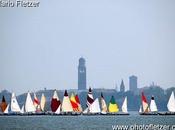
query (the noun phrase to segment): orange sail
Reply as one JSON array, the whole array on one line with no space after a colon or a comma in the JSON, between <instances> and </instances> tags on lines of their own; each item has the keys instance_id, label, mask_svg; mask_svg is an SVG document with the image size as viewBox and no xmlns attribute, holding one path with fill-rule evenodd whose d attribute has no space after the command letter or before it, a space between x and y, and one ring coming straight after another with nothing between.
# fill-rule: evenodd
<instances>
[{"instance_id":1,"label":"orange sail","mask_svg":"<svg viewBox=\"0 0 175 130\"><path fill-rule=\"evenodd\" d=\"M4 112L7 106L7 104L5 100L5 97L3 95L2 102L0 105L2 112Z\"/></svg>"},{"instance_id":2,"label":"orange sail","mask_svg":"<svg viewBox=\"0 0 175 130\"><path fill-rule=\"evenodd\" d=\"M82 109L80 101L78 95L77 96L76 94L75 99L78 105L79 112L82 112Z\"/></svg>"}]
</instances>

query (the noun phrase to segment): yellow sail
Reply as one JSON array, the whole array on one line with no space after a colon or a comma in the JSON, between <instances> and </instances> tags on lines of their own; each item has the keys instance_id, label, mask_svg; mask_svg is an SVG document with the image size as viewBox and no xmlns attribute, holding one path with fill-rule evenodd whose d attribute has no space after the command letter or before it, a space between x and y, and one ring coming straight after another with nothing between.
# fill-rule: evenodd
<instances>
[{"instance_id":1,"label":"yellow sail","mask_svg":"<svg viewBox=\"0 0 175 130\"><path fill-rule=\"evenodd\" d=\"M108 109L109 109L109 112L114 113L118 112L119 110L119 108L115 101L114 97L112 96L111 100L110 101Z\"/></svg>"}]
</instances>

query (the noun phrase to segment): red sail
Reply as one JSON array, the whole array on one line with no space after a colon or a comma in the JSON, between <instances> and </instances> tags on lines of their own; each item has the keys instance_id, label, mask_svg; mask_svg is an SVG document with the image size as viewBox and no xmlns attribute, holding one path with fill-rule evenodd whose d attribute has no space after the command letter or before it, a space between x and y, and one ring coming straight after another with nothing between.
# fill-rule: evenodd
<instances>
[{"instance_id":1,"label":"red sail","mask_svg":"<svg viewBox=\"0 0 175 130\"><path fill-rule=\"evenodd\" d=\"M61 103L60 100L59 100L52 98L51 103L51 108L52 112L55 112Z\"/></svg>"},{"instance_id":2,"label":"red sail","mask_svg":"<svg viewBox=\"0 0 175 130\"><path fill-rule=\"evenodd\" d=\"M147 100L143 92L142 93L142 102L143 100L146 104L147 102Z\"/></svg>"},{"instance_id":3,"label":"red sail","mask_svg":"<svg viewBox=\"0 0 175 130\"><path fill-rule=\"evenodd\" d=\"M78 104L80 104L80 101L78 95L76 93L75 99Z\"/></svg>"},{"instance_id":4,"label":"red sail","mask_svg":"<svg viewBox=\"0 0 175 130\"><path fill-rule=\"evenodd\" d=\"M5 100L5 97L3 95L2 102L0 105L2 112L4 112L7 106L7 104Z\"/></svg>"}]
</instances>

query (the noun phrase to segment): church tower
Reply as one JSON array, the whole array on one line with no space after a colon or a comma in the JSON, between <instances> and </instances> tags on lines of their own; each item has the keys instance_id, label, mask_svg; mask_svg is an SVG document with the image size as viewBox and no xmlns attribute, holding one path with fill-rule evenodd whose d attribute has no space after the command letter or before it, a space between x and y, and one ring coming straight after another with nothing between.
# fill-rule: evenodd
<instances>
[{"instance_id":1,"label":"church tower","mask_svg":"<svg viewBox=\"0 0 175 130\"><path fill-rule=\"evenodd\" d=\"M122 81L120 87L120 92L125 92L125 86L123 80Z\"/></svg>"},{"instance_id":2,"label":"church tower","mask_svg":"<svg viewBox=\"0 0 175 130\"><path fill-rule=\"evenodd\" d=\"M81 57L79 60L78 71L78 90L86 90L86 72L85 59Z\"/></svg>"}]
</instances>

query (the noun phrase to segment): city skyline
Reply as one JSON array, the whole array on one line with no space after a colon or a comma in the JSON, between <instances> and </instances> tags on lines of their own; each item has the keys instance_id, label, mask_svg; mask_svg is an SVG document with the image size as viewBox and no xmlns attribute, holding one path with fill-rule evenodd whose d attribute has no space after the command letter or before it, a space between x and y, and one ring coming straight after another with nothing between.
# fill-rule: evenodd
<instances>
[{"instance_id":1,"label":"city skyline","mask_svg":"<svg viewBox=\"0 0 175 130\"><path fill-rule=\"evenodd\" d=\"M83 1L79 0L71 1L60 1L54 0L51 2L41 0L39 8L1 8L0 15L1 18L0 23L1 27L0 34L1 38L0 47L0 90L5 89L19 93L30 91L36 91L44 88L53 89L76 89L78 80L77 73L77 62L80 57L86 58L87 78L87 89L90 85L94 88L115 88L116 83L119 87L122 78L125 84L126 90L128 90L129 84L128 76L135 75L138 77L138 88L149 85L153 82L164 88L175 86L175 62L174 58L175 54L175 12L175 1L171 0L168 2L162 0L148 1L103 1L97 0Z\"/></svg>"},{"instance_id":2,"label":"city skyline","mask_svg":"<svg viewBox=\"0 0 175 130\"><path fill-rule=\"evenodd\" d=\"M131 91L137 93L139 88L141 88L151 86L156 86L156 87L160 85L153 83L155 82L151 82L151 83L144 86L142 86L138 87L138 77L134 75L130 75L128 78L128 87L126 84L126 87L123 79L121 79L121 81L119 89L119 91L116 87L118 86L104 87L95 87L88 85L90 86L86 86L86 66L85 64L86 60L82 57L80 57L78 61L79 61L78 64L78 73L77 88L66 88L69 89L86 90L90 89L88 88L97 89L104 89L102 88L107 89L116 89L116 91L122 92ZM46 85L44 88L40 88L37 90L29 90L34 92L36 91L41 90L43 90L41 89L47 90L47 89ZM54 89L59 90L56 88L48 88L50 89ZM1 90L8 90L5 88L3 89ZM62 88L60 88L60 90L65 90ZM117 85L116 83L115 85ZM161 85L160 87L162 87ZM12 92L14 92L13 90ZM22 91L21 93L23 93Z\"/></svg>"}]
</instances>

